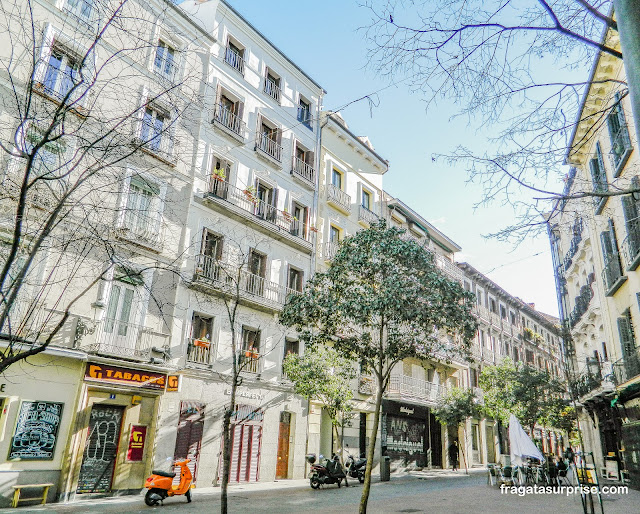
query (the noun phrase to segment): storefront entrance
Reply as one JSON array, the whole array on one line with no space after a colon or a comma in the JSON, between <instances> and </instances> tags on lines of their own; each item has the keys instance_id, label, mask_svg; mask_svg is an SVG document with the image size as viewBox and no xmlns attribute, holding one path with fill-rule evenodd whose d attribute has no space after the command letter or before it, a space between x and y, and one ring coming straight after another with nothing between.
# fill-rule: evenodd
<instances>
[{"instance_id":1,"label":"storefront entrance","mask_svg":"<svg viewBox=\"0 0 640 514\"><path fill-rule=\"evenodd\" d=\"M94 405L91 410L86 442L78 482L77 493L105 493L111 490L113 474L115 466L121 432L124 407L109 405Z\"/></svg>"}]
</instances>

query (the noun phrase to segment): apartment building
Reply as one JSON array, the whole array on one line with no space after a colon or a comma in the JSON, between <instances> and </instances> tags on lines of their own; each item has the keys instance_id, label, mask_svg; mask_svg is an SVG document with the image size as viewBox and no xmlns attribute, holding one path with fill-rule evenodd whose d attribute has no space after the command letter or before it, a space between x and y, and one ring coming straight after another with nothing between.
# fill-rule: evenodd
<instances>
[{"instance_id":1,"label":"apartment building","mask_svg":"<svg viewBox=\"0 0 640 514\"><path fill-rule=\"evenodd\" d=\"M0 445L1 501L7 505L13 483L52 483L48 499L139 489L152 466L157 421L169 374L173 371L171 338L178 259L189 201L184 192L191 188L191 163L182 157L191 151L197 127L192 114L201 108L197 98L213 38L166 1L130 2L116 15L107 4L89 1L45 0L17 4L15 10L2 12L2 24L13 32L0 35L1 59L8 64L0 80L0 138L16 148L9 154L2 152L0 237L4 259L14 241L17 201L27 192L15 274L31 255L35 258L2 331L2 344L44 341L76 294L81 299L72 304L68 318L46 351L9 368L3 377ZM40 145L49 130L56 136L36 151L32 174L40 180L25 188L25 161L19 152L31 152ZM33 245L44 222L60 207L63 225L56 225L36 251ZM110 18L114 17L112 28L97 36ZM15 58L35 52L38 60ZM32 11L35 40L30 39L32 27L28 6Z\"/></svg>"},{"instance_id":2,"label":"apartment building","mask_svg":"<svg viewBox=\"0 0 640 514\"><path fill-rule=\"evenodd\" d=\"M605 195L559 201L547 218L554 263L560 308L567 337L567 354L573 369L571 379L580 407L580 422L586 451L593 452L597 469L615 479L623 468L635 487L640 487L640 421L637 383L640 376L640 360L638 356L635 327L640 316L640 277L637 271L640 255L639 204L635 194L619 194L639 185L637 134L633 126L628 96L624 87L624 67L621 61L603 54L595 59L590 78L591 84L585 92L566 159L571 168L565 183L564 196L585 192L601 193ZM611 31L605 35L608 44L618 46L617 33Z\"/></svg>"},{"instance_id":3,"label":"apartment building","mask_svg":"<svg viewBox=\"0 0 640 514\"><path fill-rule=\"evenodd\" d=\"M478 381L483 367L498 364L505 358L548 372L551 376L561 380L565 379L562 339L558 318L536 311L534 305L528 304L510 294L468 263L458 263L459 267L464 274L463 284L466 290L474 293L476 297L475 313L479 324L478 331L471 350L475 362L465 370L464 383L475 390L481 399L482 393ZM467 431L469 435L468 452L472 464L484 464L498 462L500 452L506 453L508 435L505 428L492 419L471 419ZM561 434L536 427L535 439L542 440L544 452L558 453L565 442Z\"/></svg>"},{"instance_id":4,"label":"apartment building","mask_svg":"<svg viewBox=\"0 0 640 514\"><path fill-rule=\"evenodd\" d=\"M282 363L286 353L303 351L294 333L278 324L278 315L289 295L298 294L315 269L315 214L318 191L318 144L320 136L319 116L324 90L226 2L184 2L179 6L214 39L204 90L204 105L194 159L193 180L183 250L186 277L178 286L176 306L177 325L173 335L180 378L180 390L166 395L161 416L156 459L190 457L196 484L208 486L221 478L222 417L230 402L230 378L234 348L239 353L242 379L233 413L231 483L304 477L305 467L307 402L292 394L292 387L283 374Z\"/></svg>"}]
</instances>

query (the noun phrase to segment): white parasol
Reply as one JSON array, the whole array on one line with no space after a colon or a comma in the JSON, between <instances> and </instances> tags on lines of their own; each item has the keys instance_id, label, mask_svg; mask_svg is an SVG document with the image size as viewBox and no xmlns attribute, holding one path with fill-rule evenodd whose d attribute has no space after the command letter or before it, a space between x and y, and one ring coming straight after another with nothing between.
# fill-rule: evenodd
<instances>
[{"instance_id":1,"label":"white parasol","mask_svg":"<svg viewBox=\"0 0 640 514\"><path fill-rule=\"evenodd\" d=\"M544 457L543 455L524 430L515 415L511 414L509 422L509 436L511 451L511 465L523 466L526 458L535 458L544 461Z\"/></svg>"}]
</instances>

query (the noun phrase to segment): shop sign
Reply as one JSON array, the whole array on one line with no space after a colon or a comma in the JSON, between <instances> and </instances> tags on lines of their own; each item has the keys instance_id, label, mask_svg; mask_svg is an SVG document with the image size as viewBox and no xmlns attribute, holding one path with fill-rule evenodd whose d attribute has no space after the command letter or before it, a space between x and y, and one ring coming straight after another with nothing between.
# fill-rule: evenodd
<instances>
[{"instance_id":1,"label":"shop sign","mask_svg":"<svg viewBox=\"0 0 640 514\"><path fill-rule=\"evenodd\" d=\"M132 425L127 455L127 461L142 461L143 459L144 447L146 439L147 427L139 425Z\"/></svg>"},{"instance_id":2,"label":"shop sign","mask_svg":"<svg viewBox=\"0 0 640 514\"><path fill-rule=\"evenodd\" d=\"M61 417L63 407L63 403L40 401L23 401L20 408L15 431L9 450L9 459L34 460L49 460L53 459Z\"/></svg>"},{"instance_id":3,"label":"shop sign","mask_svg":"<svg viewBox=\"0 0 640 514\"><path fill-rule=\"evenodd\" d=\"M166 392L178 392L180 391L181 379L181 375L168 375L167 380Z\"/></svg>"},{"instance_id":4,"label":"shop sign","mask_svg":"<svg viewBox=\"0 0 640 514\"><path fill-rule=\"evenodd\" d=\"M241 398L250 399L254 399L260 401L264 400L264 396L260 393L256 392L237 389L236 392L236 397ZM225 395L231 395L231 389L227 389L224 391Z\"/></svg>"},{"instance_id":5,"label":"shop sign","mask_svg":"<svg viewBox=\"0 0 640 514\"><path fill-rule=\"evenodd\" d=\"M403 413L408 415L412 415L414 414L414 410L415 409L402 406L401 406L399 410L400 413Z\"/></svg>"},{"instance_id":6,"label":"shop sign","mask_svg":"<svg viewBox=\"0 0 640 514\"><path fill-rule=\"evenodd\" d=\"M153 372L131 369L102 364L88 363L85 372L85 380L88 380L107 383L115 383L144 389L159 390L165 390L167 375Z\"/></svg>"}]
</instances>

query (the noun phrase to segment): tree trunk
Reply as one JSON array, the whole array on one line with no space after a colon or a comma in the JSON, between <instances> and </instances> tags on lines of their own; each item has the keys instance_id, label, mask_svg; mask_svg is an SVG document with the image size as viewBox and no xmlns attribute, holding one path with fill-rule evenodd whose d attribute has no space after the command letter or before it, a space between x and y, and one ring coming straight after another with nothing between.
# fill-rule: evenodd
<instances>
[{"instance_id":1,"label":"tree trunk","mask_svg":"<svg viewBox=\"0 0 640 514\"><path fill-rule=\"evenodd\" d=\"M235 401L237 386L237 377L234 375L231 386L230 404L225 411L223 419L223 471L221 489L221 514L227 514L228 510L228 486L230 478L231 456L231 447L232 425L231 420L235 407Z\"/></svg>"},{"instance_id":2,"label":"tree trunk","mask_svg":"<svg viewBox=\"0 0 640 514\"><path fill-rule=\"evenodd\" d=\"M619 31L619 37L623 55L623 59L631 101L633 118L636 132L640 131L640 9L637 0L614 0L615 15Z\"/></svg>"},{"instance_id":3,"label":"tree trunk","mask_svg":"<svg viewBox=\"0 0 640 514\"><path fill-rule=\"evenodd\" d=\"M373 427L372 432L367 450L367 461L364 480L363 490L360 502L359 511L360 514L366 513L371 483L371 475L373 464L378 429L379 425L381 405L383 393L383 385L381 376L378 376L378 384L376 398Z\"/></svg>"},{"instance_id":4,"label":"tree trunk","mask_svg":"<svg viewBox=\"0 0 640 514\"><path fill-rule=\"evenodd\" d=\"M466 422L467 421L463 422L463 443L459 448L462 455L464 465L465 469L465 474L468 475L468 470L464 449L466 446L467 439L466 436Z\"/></svg>"}]
</instances>

